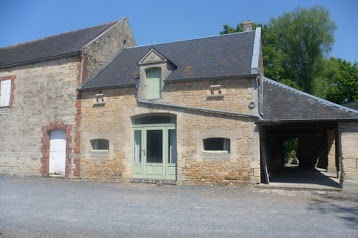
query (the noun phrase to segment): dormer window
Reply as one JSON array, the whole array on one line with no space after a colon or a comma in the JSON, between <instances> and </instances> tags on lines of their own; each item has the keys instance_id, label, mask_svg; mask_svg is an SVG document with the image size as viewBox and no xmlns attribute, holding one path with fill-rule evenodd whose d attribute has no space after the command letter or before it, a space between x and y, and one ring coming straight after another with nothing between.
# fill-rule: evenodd
<instances>
[{"instance_id":1,"label":"dormer window","mask_svg":"<svg viewBox=\"0 0 358 238\"><path fill-rule=\"evenodd\" d=\"M148 68L150 69L146 69L146 77L145 81L146 95L146 99L157 99L161 98L161 68Z\"/></svg>"},{"instance_id":2,"label":"dormer window","mask_svg":"<svg viewBox=\"0 0 358 238\"><path fill-rule=\"evenodd\" d=\"M139 98L143 99L148 100L162 99L165 95L165 81L169 74L177 67L163 55L155 49L151 48L141 59L138 63L138 65L140 68L139 76L140 82L139 86L138 93Z\"/></svg>"}]
</instances>

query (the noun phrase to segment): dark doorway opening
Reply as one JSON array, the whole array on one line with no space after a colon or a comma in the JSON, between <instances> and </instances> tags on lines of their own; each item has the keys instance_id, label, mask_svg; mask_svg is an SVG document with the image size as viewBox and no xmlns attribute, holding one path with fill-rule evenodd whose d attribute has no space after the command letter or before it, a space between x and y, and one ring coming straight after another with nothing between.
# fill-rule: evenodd
<instances>
[{"instance_id":1,"label":"dark doorway opening","mask_svg":"<svg viewBox=\"0 0 358 238\"><path fill-rule=\"evenodd\" d=\"M262 152L261 150L262 182L264 183L277 184L289 186L306 185L312 185L334 187L340 187L339 176L339 159L337 133L337 123L319 123L315 122L305 123L285 123L266 125L260 125Z\"/></svg>"}]
</instances>

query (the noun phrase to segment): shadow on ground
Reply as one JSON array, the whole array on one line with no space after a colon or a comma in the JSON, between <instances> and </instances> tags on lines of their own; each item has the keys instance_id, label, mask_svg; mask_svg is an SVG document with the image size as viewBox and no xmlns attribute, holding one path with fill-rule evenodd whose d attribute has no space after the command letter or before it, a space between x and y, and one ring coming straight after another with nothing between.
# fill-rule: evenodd
<instances>
[{"instance_id":1,"label":"shadow on ground","mask_svg":"<svg viewBox=\"0 0 358 238\"><path fill-rule=\"evenodd\" d=\"M308 207L309 210L317 211L323 215L333 215L340 219L344 221L344 223L348 228L358 230L358 199L357 194L353 195L354 194L347 196L346 194L344 197L337 194L323 194L316 198L312 199Z\"/></svg>"},{"instance_id":2,"label":"shadow on ground","mask_svg":"<svg viewBox=\"0 0 358 238\"><path fill-rule=\"evenodd\" d=\"M340 185L338 182L338 179L329 176L316 169L307 168L291 167L287 167L282 169L276 175L276 177L272 178L270 182L286 183L309 184L314 184L334 187L339 189Z\"/></svg>"}]
</instances>

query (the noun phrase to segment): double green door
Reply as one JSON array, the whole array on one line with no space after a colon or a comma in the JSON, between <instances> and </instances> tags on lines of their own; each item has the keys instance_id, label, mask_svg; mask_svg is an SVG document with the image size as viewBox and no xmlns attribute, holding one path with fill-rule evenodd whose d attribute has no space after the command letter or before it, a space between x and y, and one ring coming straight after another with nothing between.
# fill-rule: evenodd
<instances>
[{"instance_id":1,"label":"double green door","mask_svg":"<svg viewBox=\"0 0 358 238\"><path fill-rule=\"evenodd\" d=\"M134 143L134 148L133 174L134 178L159 179L167 179L176 180L176 160L177 156L176 149L176 133L174 124L161 124L159 125L141 125L133 127Z\"/></svg>"}]
</instances>

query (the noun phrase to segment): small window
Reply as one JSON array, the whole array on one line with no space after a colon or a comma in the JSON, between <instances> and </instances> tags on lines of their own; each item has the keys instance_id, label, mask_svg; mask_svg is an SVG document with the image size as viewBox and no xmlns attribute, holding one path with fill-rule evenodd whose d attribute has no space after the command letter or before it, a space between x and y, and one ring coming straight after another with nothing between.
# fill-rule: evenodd
<instances>
[{"instance_id":1,"label":"small window","mask_svg":"<svg viewBox=\"0 0 358 238\"><path fill-rule=\"evenodd\" d=\"M91 140L91 142L92 150L99 151L108 151L109 149L109 140L103 139L93 139L95 140Z\"/></svg>"},{"instance_id":2,"label":"small window","mask_svg":"<svg viewBox=\"0 0 358 238\"><path fill-rule=\"evenodd\" d=\"M203 140L204 150L207 151L217 151L230 152L230 139L226 138L208 138Z\"/></svg>"}]
</instances>

